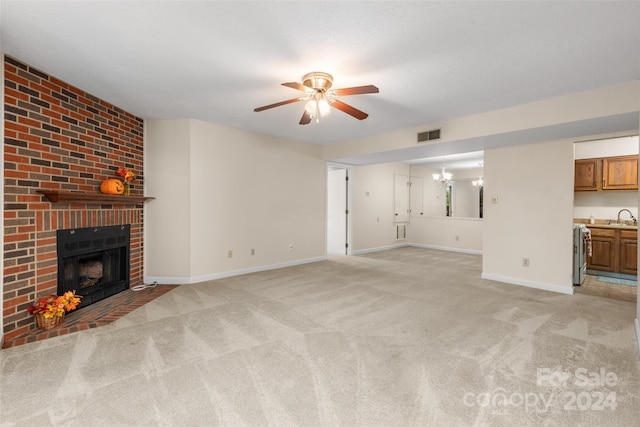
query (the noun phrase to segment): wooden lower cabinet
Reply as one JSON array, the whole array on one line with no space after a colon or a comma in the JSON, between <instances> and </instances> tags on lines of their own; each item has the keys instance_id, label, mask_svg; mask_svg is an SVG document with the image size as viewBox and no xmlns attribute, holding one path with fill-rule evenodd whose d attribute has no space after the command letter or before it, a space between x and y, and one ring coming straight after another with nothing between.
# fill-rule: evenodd
<instances>
[{"instance_id":1,"label":"wooden lower cabinet","mask_svg":"<svg viewBox=\"0 0 640 427\"><path fill-rule=\"evenodd\" d=\"M634 230L620 230L619 243L620 252L619 265L620 273L635 275L637 275L637 232Z\"/></svg>"},{"instance_id":2,"label":"wooden lower cabinet","mask_svg":"<svg viewBox=\"0 0 640 427\"><path fill-rule=\"evenodd\" d=\"M611 272L615 272L616 264L616 230L614 229L590 228L592 239L592 256L587 258L587 269Z\"/></svg>"},{"instance_id":3,"label":"wooden lower cabinet","mask_svg":"<svg viewBox=\"0 0 640 427\"><path fill-rule=\"evenodd\" d=\"M589 227L591 231L592 241L592 256L587 258L587 269L594 270L637 275L637 230L625 230L621 229Z\"/></svg>"}]
</instances>

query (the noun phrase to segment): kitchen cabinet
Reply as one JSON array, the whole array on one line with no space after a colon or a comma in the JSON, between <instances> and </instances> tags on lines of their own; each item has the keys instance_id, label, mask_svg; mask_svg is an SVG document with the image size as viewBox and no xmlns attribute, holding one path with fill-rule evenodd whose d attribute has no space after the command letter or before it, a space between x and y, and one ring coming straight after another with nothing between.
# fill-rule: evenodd
<instances>
[{"instance_id":1,"label":"kitchen cabinet","mask_svg":"<svg viewBox=\"0 0 640 427\"><path fill-rule=\"evenodd\" d=\"M632 155L630 156L624 156L575 160L574 167L574 191L597 191L620 190L638 190L638 156Z\"/></svg>"},{"instance_id":2,"label":"kitchen cabinet","mask_svg":"<svg viewBox=\"0 0 640 427\"><path fill-rule=\"evenodd\" d=\"M598 183L600 180L598 174L598 166L601 159L581 159L579 160L575 160L574 173L574 191L594 191L598 190Z\"/></svg>"},{"instance_id":3,"label":"kitchen cabinet","mask_svg":"<svg viewBox=\"0 0 640 427\"><path fill-rule=\"evenodd\" d=\"M591 231L592 249L592 256L587 257L587 269L601 271L616 273L622 273L632 275L637 275L637 231L635 228L631 229L615 228L602 228L592 225L588 227Z\"/></svg>"},{"instance_id":4,"label":"kitchen cabinet","mask_svg":"<svg viewBox=\"0 0 640 427\"><path fill-rule=\"evenodd\" d=\"M602 171L603 175L602 190L638 190L638 156L624 156L625 157L602 158Z\"/></svg>"},{"instance_id":5,"label":"kitchen cabinet","mask_svg":"<svg viewBox=\"0 0 640 427\"><path fill-rule=\"evenodd\" d=\"M591 232L592 248L592 255L587 257L587 269L611 272L615 271L615 265L616 229L590 228Z\"/></svg>"},{"instance_id":6,"label":"kitchen cabinet","mask_svg":"<svg viewBox=\"0 0 640 427\"><path fill-rule=\"evenodd\" d=\"M619 241L620 254L619 259L619 272L633 275L637 275L637 230L620 230Z\"/></svg>"}]
</instances>

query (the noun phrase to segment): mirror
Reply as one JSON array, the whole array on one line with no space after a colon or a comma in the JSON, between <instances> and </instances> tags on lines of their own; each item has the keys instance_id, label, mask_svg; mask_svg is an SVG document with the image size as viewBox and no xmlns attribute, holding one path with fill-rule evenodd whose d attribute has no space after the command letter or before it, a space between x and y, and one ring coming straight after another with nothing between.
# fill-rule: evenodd
<instances>
[{"instance_id":1,"label":"mirror","mask_svg":"<svg viewBox=\"0 0 640 427\"><path fill-rule=\"evenodd\" d=\"M483 218L483 187L478 182L484 171L483 164L483 151L456 155L445 156L443 161L443 156L412 161L410 165L410 172L412 183L412 206L414 200L419 200L423 206L419 209L412 207L411 213L420 212L422 216L468 218ZM443 162L446 172L452 174L451 181L447 183L439 182L434 182L433 174L442 174ZM413 185L413 181L417 181L421 185Z\"/></svg>"},{"instance_id":2,"label":"mirror","mask_svg":"<svg viewBox=\"0 0 640 427\"><path fill-rule=\"evenodd\" d=\"M452 182L447 191L451 194L444 199L448 205L445 210L446 216L450 216L470 218L482 218L483 191L483 187L479 186L474 186L472 182L477 181L477 177L475 180L469 179L461 179Z\"/></svg>"}]
</instances>

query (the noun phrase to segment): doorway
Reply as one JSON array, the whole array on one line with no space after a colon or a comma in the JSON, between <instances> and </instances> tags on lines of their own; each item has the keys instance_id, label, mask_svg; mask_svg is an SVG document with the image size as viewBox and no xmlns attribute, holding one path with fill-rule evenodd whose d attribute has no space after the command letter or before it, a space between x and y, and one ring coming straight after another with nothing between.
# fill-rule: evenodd
<instances>
[{"instance_id":1,"label":"doorway","mask_svg":"<svg viewBox=\"0 0 640 427\"><path fill-rule=\"evenodd\" d=\"M350 171L348 167L341 165L329 165L327 176L327 254L333 254L346 255L350 254L349 239L350 232L349 221L349 175Z\"/></svg>"},{"instance_id":2,"label":"doorway","mask_svg":"<svg viewBox=\"0 0 640 427\"><path fill-rule=\"evenodd\" d=\"M589 231L587 239L589 249L585 263L577 262L574 254L574 264L587 270L585 275L579 274L580 270L574 266L574 291L611 298L635 301L635 289L637 285L638 257L637 253L638 239L637 228L638 206L638 156L640 141L637 135L583 141L574 143L574 197L573 213L574 223L585 224ZM580 246L574 242L574 247Z\"/></svg>"}]
</instances>

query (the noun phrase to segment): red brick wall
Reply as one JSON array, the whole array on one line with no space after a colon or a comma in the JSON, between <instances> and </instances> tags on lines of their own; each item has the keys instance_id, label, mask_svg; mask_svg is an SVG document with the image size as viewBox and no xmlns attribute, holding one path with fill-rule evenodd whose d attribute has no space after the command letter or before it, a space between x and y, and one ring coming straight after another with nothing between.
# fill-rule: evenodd
<instances>
[{"instance_id":1,"label":"red brick wall","mask_svg":"<svg viewBox=\"0 0 640 427\"><path fill-rule=\"evenodd\" d=\"M7 340L35 328L34 318L25 310L37 297L57 292L57 278L56 230L106 225L131 224L131 286L142 283L143 253L142 231L143 227L142 206L112 204L52 204L35 190L44 189L99 193L100 182L107 178L116 178L115 171L118 167L129 167L139 175L143 169L143 120L81 90L6 55L4 61L4 133L4 212L3 331ZM131 195L142 195L142 182L139 176L131 187Z\"/></svg>"}]
</instances>

